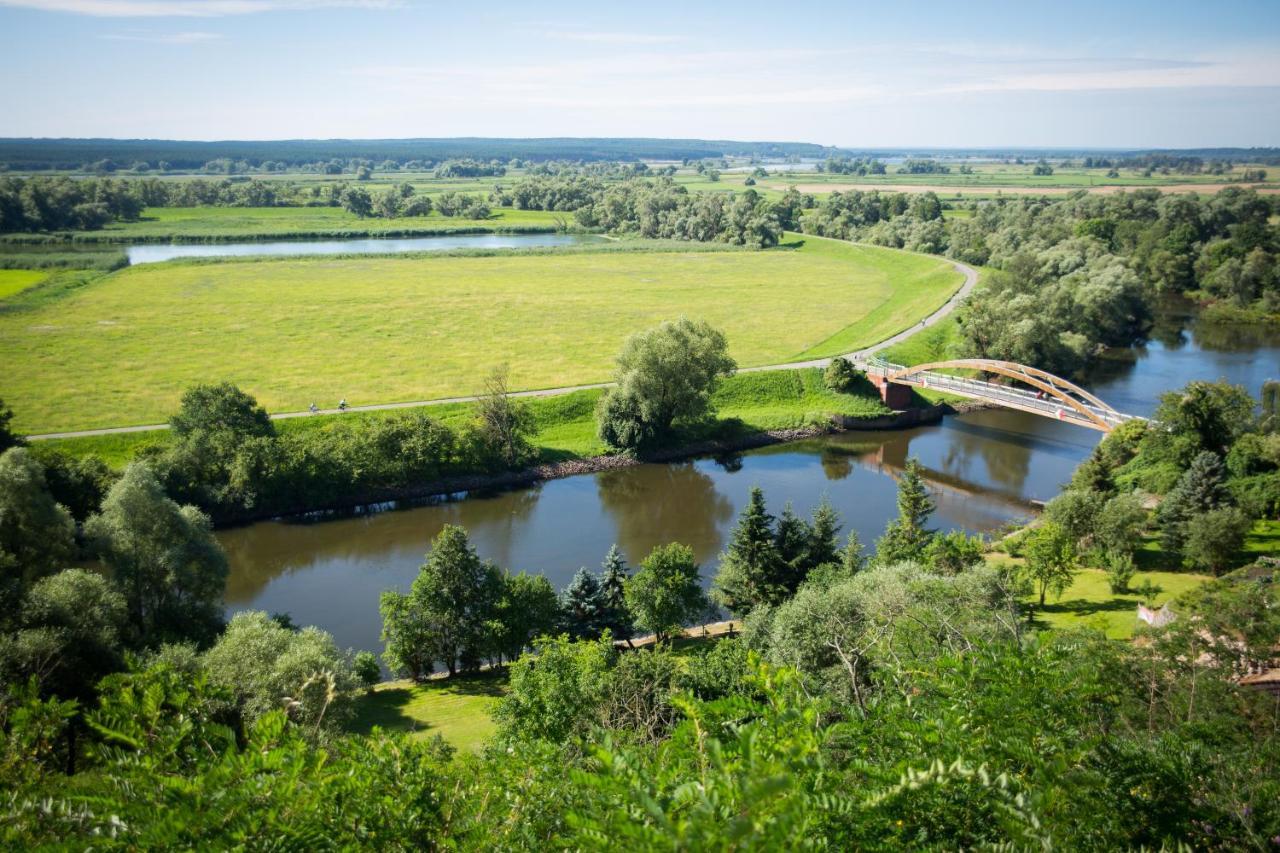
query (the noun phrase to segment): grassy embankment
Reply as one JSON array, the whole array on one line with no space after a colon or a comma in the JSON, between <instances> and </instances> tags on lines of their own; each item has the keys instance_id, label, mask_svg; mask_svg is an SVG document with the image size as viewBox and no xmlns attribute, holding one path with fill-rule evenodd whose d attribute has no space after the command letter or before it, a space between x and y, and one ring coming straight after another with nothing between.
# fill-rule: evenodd
<instances>
[{"instance_id":1,"label":"grassy embankment","mask_svg":"<svg viewBox=\"0 0 1280 853\"><path fill-rule=\"evenodd\" d=\"M45 280L48 276L47 272L36 270L14 269L0 269L0 301L15 296L23 291L28 289Z\"/></svg>"},{"instance_id":2,"label":"grassy embankment","mask_svg":"<svg viewBox=\"0 0 1280 853\"><path fill-rule=\"evenodd\" d=\"M329 407L343 396L353 405L449 397L477 392L487 371L501 362L511 364L511 388L544 388L608 380L614 355L629 334L683 314L723 328L741 367L833 355L882 340L940 306L961 284L961 276L943 259L825 240L804 240L798 248L765 251L559 252L460 257L358 257L158 264L134 267L66 288L39 287L30 300L14 299L0 315L0 361L11 367L0 381L0 397L16 411L15 428L29 433L159 422L174 410L183 389L197 382L230 380L256 396L270 411L303 411L312 400Z\"/></svg>"}]
</instances>

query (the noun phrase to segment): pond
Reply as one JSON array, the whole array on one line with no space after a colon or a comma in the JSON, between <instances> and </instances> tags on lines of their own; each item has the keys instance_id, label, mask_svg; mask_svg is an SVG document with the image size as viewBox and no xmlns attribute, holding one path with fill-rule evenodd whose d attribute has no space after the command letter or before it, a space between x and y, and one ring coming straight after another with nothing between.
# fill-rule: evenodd
<instances>
[{"instance_id":1,"label":"pond","mask_svg":"<svg viewBox=\"0 0 1280 853\"><path fill-rule=\"evenodd\" d=\"M233 566L226 595L229 610L258 609L290 613L297 624L314 624L331 632L342 646L380 651L377 599L382 589L408 589L432 537L447 523L465 525L481 556L511 569L542 573L561 589L580 565L596 569L610 545L616 542L633 565L659 544L677 540L693 547L707 583L752 485L762 487L774 514L788 501L805 516L825 497L866 544L871 545L895 512L896 476L910 455L920 459L938 506L935 527L989 533L1035 512L1032 502L1051 499L1101 438L1093 431L1024 413L991 409L947 419L939 425L898 431L851 433L759 449L728 458L645 465L564 479L495 494L462 496L417 507L319 523L266 522L218 533ZM1225 379L1245 385L1256 397L1262 380L1280 377L1280 333L1265 330L1184 325L1176 315L1163 324L1147 346L1112 354L1089 385L1103 399L1125 413L1150 415L1160 393L1195 379Z\"/></svg>"},{"instance_id":2,"label":"pond","mask_svg":"<svg viewBox=\"0 0 1280 853\"><path fill-rule=\"evenodd\" d=\"M403 238L366 238L228 243L204 243L142 244L128 246L125 251L131 265L162 262L182 258L264 256L287 256L329 254L381 254L468 249L510 249L556 247L603 242L605 238L595 235L541 233L537 234L476 234Z\"/></svg>"}]
</instances>

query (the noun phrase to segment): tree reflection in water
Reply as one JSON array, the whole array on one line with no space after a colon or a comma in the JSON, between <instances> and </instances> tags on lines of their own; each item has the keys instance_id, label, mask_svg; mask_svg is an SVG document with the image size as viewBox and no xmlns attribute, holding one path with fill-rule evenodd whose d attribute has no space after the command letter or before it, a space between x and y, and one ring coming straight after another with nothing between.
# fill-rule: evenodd
<instances>
[{"instance_id":1,"label":"tree reflection in water","mask_svg":"<svg viewBox=\"0 0 1280 853\"><path fill-rule=\"evenodd\" d=\"M698 562L705 563L714 559L722 548L722 530L734 515L732 503L716 489L714 480L691 462L663 465L645 465L602 472L595 475L600 504L615 524L619 546L630 563L634 566L657 545L677 541L692 547Z\"/></svg>"}]
</instances>

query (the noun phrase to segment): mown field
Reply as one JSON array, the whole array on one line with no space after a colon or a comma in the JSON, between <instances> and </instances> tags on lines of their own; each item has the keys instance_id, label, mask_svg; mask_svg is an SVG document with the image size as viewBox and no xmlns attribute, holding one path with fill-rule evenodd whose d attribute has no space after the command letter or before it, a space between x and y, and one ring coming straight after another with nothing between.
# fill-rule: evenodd
<instances>
[{"instance_id":1,"label":"mown field","mask_svg":"<svg viewBox=\"0 0 1280 853\"><path fill-rule=\"evenodd\" d=\"M476 394L490 368L509 362L512 389L554 387L609 379L613 359L628 334L683 315L710 321L728 334L731 352L744 367L840 353L882 340L938 307L960 286L961 276L945 260L818 239L805 239L799 247L762 252L591 252L495 255L484 257L373 257L144 265L64 289L42 288L28 305L20 300L0 315L0 361L11 367L0 379L0 396L16 411L15 428L31 433L162 421L175 407L182 390L195 382L231 380L255 395L271 411L303 410L311 401L330 407L343 397L354 405Z\"/></svg>"},{"instance_id":2,"label":"mown field","mask_svg":"<svg viewBox=\"0 0 1280 853\"><path fill-rule=\"evenodd\" d=\"M36 270L8 269L0 269L0 300L4 300L32 287L48 278L48 273Z\"/></svg>"}]
</instances>

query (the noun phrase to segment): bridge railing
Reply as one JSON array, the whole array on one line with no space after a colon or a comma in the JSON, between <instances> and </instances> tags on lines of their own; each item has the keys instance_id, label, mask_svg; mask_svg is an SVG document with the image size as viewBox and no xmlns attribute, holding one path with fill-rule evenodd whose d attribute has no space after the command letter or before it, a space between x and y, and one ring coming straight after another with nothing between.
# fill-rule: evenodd
<instances>
[{"instance_id":1,"label":"bridge railing","mask_svg":"<svg viewBox=\"0 0 1280 853\"><path fill-rule=\"evenodd\" d=\"M892 379L896 383L954 392L960 395L985 399L1019 408L1033 410L1054 418L1092 425L1088 417L1076 409L1054 398L1026 389L932 371L925 371L920 373ZM1085 401L1076 400L1080 405L1101 420L1113 427L1136 417L1097 406ZM873 358L867 362L867 372L886 377L910 368L879 358Z\"/></svg>"}]
</instances>

